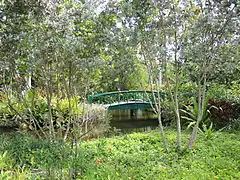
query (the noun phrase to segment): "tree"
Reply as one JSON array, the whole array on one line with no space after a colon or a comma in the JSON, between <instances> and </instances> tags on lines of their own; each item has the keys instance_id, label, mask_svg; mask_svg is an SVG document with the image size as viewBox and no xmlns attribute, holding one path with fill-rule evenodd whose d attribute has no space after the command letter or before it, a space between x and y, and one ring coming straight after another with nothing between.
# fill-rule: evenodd
<instances>
[{"instance_id":1,"label":"tree","mask_svg":"<svg viewBox=\"0 0 240 180\"><path fill-rule=\"evenodd\" d=\"M200 2L196 5L191 5L192 12L191 17L194 21L189 21L190 26L189 27L190 33L187 40L188 44L185 48L185 55L187 58L187 63L192 64L195 68L195 78L198 85L198 115L197 120L187 146L188 148L192 148L196 140L199 124L202 120L203 114L207 93L207 88L208 76L214 72L213 68L218 62L221 47L224 46L223 38L230 38L226 33L228 28L232 28L232 23L234 20L234 16L236 16L236 11L234 10L237 4L233 3L223 4L217 2L209 1L205 2L207 3ZM190 75L194 77L193 73Z\"/></svg>"}]
</instances>

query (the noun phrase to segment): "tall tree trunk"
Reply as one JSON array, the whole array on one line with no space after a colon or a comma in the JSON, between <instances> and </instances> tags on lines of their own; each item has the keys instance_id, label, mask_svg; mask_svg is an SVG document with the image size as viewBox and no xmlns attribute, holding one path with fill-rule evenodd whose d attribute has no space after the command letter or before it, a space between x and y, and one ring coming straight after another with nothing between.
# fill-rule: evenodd
<instances>
[{"instance_id":1,"label":"tall tree trunk","mask_svg":"<svg viewBox=\"0 0 240 180\"><path fill-rule=\"evenodd\" d=\"M174 99L175 107L174 105L175 110L177 125L177 147L178 151L181 151L181 122L179 110L178 92L180 81L180 73L178 61L177 56L177 45L178 47L177 38L177 34L176 30L174 34L175 42L175 49L174 53L175 69L175 84Z\"/></svg>"},{"instance_id":2,"label":"tall tree trunk","mask_svg":"<svg viewBox=\"0 0 240 180\"><path fill-rule=\"evenodd\" d=\"M206 72L204 69L203 79L203 83L201 86L201 80L199 80L199 85L198 102L198 114L197 121L192 132L192 134L189 140L187 147L188 149L192 149L196 141L199 125L203 117L204 105L205 105L206 93ZM206 68L205 65L204 68Z\"/></svg>"},{"instance_id":3,"label":"tall tree trunk","mask_svg":"<svg viewBox=\"0 0 240 180\"><path fill-rule=\"evenodd\" d=\"M181 121L180 117L179 108L178 91L180 82L180 73L179 60L177 56L178 50L178 45L179 47L177 36L178 34L177 29L178 31L177 23L177 19L176 10L175 6L178 6L179 1L174 2L173 0L174 19L174 24L175 28L174 33L174 45L175 43L174 53L175 71L175 86L174 95L174 99L175 107L174 105L175 110L177 125L177 149L180 153L181 151Z\"/></svg>"},{"instance_id":4,"label":"tall tree trunk","mask_svg":"<svg viewBox=\"0 0 240 180\"><path fill-rule=\"evenodd\" d=\"M166 151L166 152L170 152L167 140L165 136L164 129L162 122L161 105L161 95L159 87L160 78L159 80L160 76L156 79L157 91L157 95L155 92L154 94L155 87L154 89L153 73L152 71L153 67L151 61L152 60L149 60L150 66L148 69L149 73L149 79L151 87L152 93L154 104L152 103L150 99L149 100L149 101L154 112L158 115L158 119L160 131L160 135L163 141L163 145ZM145 54L143 54L145 60L147 61Z\"/></svg>"},{"instance_id":5,"label":"tall tree trunk","mask_svg":"<svg viewBox=\"0 0 240 180\"><path fill-rule=\"evenodd\" d=\"M162 124L161 111L161 107L159 107L158 115L158 119L160 131L161 137L163 141L164 147L167 153L168 152L169 153L170 152L169 149L168 143L165 137L165 134L164 129Z\"/></svg>"},{"instance_id":6,"label":"tall tree trunk","mask_svg":"<svg viewBox=\"0 0 240 180\"><path fill-rule=\"evenodd\" d=\"M71 105L72 101L71 103L72 91L72 62L69 62L69 70L68 68L69 72L68 81L68 86L66 82L65 84L67 85L65 85L66 89L68 102L69 118L67 125L67 128L65 132L63 140L64 140L65 143L66 141L70 130L70 126L72 121L72 103Z\"/></svg>"},{"instance_id":7,"label":"tall tree trunk","mask_svg":"<svg viewBox=\"0 0 240 180\"><path fill-rule=\"evenodd\" d=\"M46 87L47 98L48 112L50 121L50 125L49 130L51 141L55 141L55 133L53 120L52 111L51 103L52 99L52 76L51 78L52 74L51 73L52 69L51 62L49 62L46 64L47 68L46 66L47 77L45 78L47 78L46 82L47 80Z\"/></svg>"}]
</instances>

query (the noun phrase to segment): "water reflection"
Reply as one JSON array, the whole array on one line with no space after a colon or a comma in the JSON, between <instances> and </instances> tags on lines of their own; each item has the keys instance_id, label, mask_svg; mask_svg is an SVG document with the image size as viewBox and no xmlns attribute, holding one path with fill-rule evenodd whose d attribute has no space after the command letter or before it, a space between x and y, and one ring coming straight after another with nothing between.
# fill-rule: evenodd
<instances>
[{"instance_id":1,"label":"water reflection","mask_svg":"<svg viewBox=\"0 0 240 180\"><path fill-rule=\"evenodd\" d=\"M0 126L0 134L7 133L11 133L17 131L17 127L4 126Z\"/></svg>"},{"instance_id":2,"label":"water reflection","mask_svg":"<svg viewBox=\"0 0 240 180\"><path fill-rule=\"evenodd\" d=\"M110 112L112 117L111 122L111 127L115 127L116 129L127 130L125 129L133 130L133 129L137 131L139 129L144 129L148 130L157 127L158 123L157 117L156 116L153 112L152 110L143 110L137 109L139 110L112 110L108 111Z\"/></svg>"}]
</instances>

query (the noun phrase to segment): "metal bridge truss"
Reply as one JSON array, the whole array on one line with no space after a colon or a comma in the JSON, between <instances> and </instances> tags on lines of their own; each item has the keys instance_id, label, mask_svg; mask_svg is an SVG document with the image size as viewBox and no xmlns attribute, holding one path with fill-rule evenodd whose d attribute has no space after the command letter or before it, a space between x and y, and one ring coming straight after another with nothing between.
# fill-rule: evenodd
<instances>
[{"instance_id":1,"label":"metal bridge truss","mask_svg":"<svg viewBox=\"0 0 240 180\"><path fill-rule=\"evenodd\" d=\"M120 109L147 109L151 108L151 104L155 104L154 98L158 98L158 94L159 95L161 100L166 95L162 92L159 93L151 91L137 90L132 90L130 91L121 91L109 92L98 94L88 96L88 102L91 104L102 104L106 106L109 110Z\"/></svg>"}]
</instances>

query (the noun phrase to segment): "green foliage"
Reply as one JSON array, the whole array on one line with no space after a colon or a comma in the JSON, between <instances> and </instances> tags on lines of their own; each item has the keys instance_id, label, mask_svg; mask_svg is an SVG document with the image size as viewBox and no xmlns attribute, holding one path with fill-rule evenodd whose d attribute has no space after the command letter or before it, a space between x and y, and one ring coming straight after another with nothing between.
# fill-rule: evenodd
<instances>
[{"instance_id":1,"label":"green foliage","mask_svg":"<svg viewBox=\"0 0 240 180\"><path fill-rule=\"evenodd\" d=\"M207 139L205 135L201 134L194 150L189 152L184 150L182 154L174 152L167 154L162 146L158 131L153 131L149 133L135 133L118 137L100 139L83 142L77 149L75 144L72 150L68 145L64 145L60 143L54 143L44 140L40 140L26 134L18 134L10 136L1 135L0 154L5 153L9 160L5 162L5 170L1 172L3 177L6 173L10 177L14 175L10 172L19 171L19 176L22 174L25 178L46 179L50 177L53 179L74 177L81 179L159 179L163 178L168 179L215 179L219 178L230 179L237 179L240 177L239 170L240 166L239 155L240 151L239 147L240 137L238 131L236 134L224 132L213 132L212 137ZM176 135L175 131L166 131L167 137L170 141L170 146L174 146L174 142ZM183 133L184 138L188 136L188 133ZM13 161L14 167L9 161ZM25 168L20 171L23 166Z\"/></svg>"},{"instance_id":2,"label":"green foliage","mask_svg":"<svg viewBox=\"0 0 240 180\"><path fill-rule=\"evenodd\" d=\"M0 169L2 176L6 175L11 177L15 177L19 179L23 178L24 179L28 178L33 179L37 178L38 171L43 171L46 179L46 173L52 174L50 173L51 169L56 169L60 170L64 167L71 167L72 163L73 152L74 153L70 147L65 145L61 143L55 142L54 143L47 140L41 139L37 139L33 136L29 134L17 133L16 134L6 135L1 135L1 140L2 144L0 146L0 154L5 151L3 158L8 159L3 162L1 157L0 162L4 164L4 169ZM31 170L31 172L28 171Z\"/></svg>"},{"instance_id":3,"label":"green foliage","mask_svg":"<svg viewBox=\"0 0 240 180\"><path fill-rule=\"evenodd\" d=\"M15 98L11 98L10 105L7 100L0 102L1 109L0 110L0 125L8 126L19 127L19 130L26 131L32 131L38 134L44 135L43 132L48 133L49 126L50 122L50 117L49 108L50 108L56 134L61 139L63 135L67 130L68 123L70 127L70 132L71 138L76 138L89 131L85 136L93 137L97 137L103 135L109 128L109 118L104 107L100 105L88 105L84 104L79 101L79 97L69 98L71 99L65 98L59 99L54 96L49 107L48 103L46 98L41 96L40 94L36 95L34 91L30 91L21 99Z\"/></svg>"},{"instance_id":4,"label":"green foliage","mask_svg":"<svg viewBox=\"0 0 240 180\"><path fill-rule=\"evenodd\" d=\"M180 103L185 104L189 103L189 98L194 97L198 96L197 95L197 91L198 89L196 83L190 82L185 82L181 84L179 88L179 99ZM184 82L185 78L187 81L187 78L183 76L182 78ZM192 101L190 98L190 102Z\"/></svg>"},{"instance_id":5,"label":"green foliage","mask_svg":"<svg viewBox=\"0 0 240 180\"><path fill-rule=\"evenodd\" d=\"M127 76L125 84L126 89L130 90L134 90L146 88L146 87L148 83L148 76L147 72L146 67L140 64L136 64L135 66L136 66L133 71L134 72L129 72L128 76L127 74L126 76Z\"/></svg>"},{"instance_id":6,"label":"green foliage","mask_svg":"<svg viewBox=\"0 0 240 180\"><path fill-rule=\"evenodd\" d=\"M227 100L216 99L212 99L209 101L209 105L218 107L210 110L211 111L210 118L213 123L214 123L214 127L215 129L219 129L225 127L227 127L231 129L230 127L236 127L232 129L234 129L238 127L238 121L240 114L240 104L238 103Z\"/></svg>"},{"instance_id":7,"label":"green foliage","mask_svg":"<svg viewBox=\"0 0 240 180\"><path fill-rule=\"evenodd\" d=\"M11 167L10 163L11 164L9 161L10 158L8 156L8 152L6 151L2 154L0 154L0 170L6 169L5 168L10 166Z\"/></svg>"},{"instance_id":8,"label":"green foliage","mask_svg":"<svg viewBox=\"0 0 240 180\"><path fill-rule=\"evenodd\" d=\"M224 85L213 83L212 82L209 86L208 93L211 98L214 99L224 100L236 102L240 103L239 99L240 87L239 82L235 81L234 81L231 86Z\"/></svg>"},{"instance_id":9,"label":"green foliage","mask_svg":"<svg viewBox=\"0 0 240 180\"><path fill-rule=\"evenodd\" d=\"M191 98L191 104L189 105L185 105L183 110L182 108L181 111L184 114L180 117L183 119L188 121L189 122L187 128L187 129L194 126L196 124L199 112L198 104L196 98ZM202 125L210 123L209 122L210 109L213 108L217 108L213 106L208 107L208 98L206 98L204 106L203 113L201 121Z\"/></svg>"},{"instance_id":10,"label":"green foliage","mask_svg":"<svg viewBox=\"0 0 240 180\"><path fill-rule=\"evenodd\" d=\"M0 124L19 124L23 122L31 129L34 121L40 123L41 127L45 126L50 130L50 134L54 134L53 124L67 132L66 124L84 124L89 117L84 111L85 104L84 100L87 95L93 93L147 87L148 77L153 75L154 79L152 83L153 87L157 87L156 79L163 77L163 86L171 86L169 91L176 91L175 101L181 106L188 102L189 98L196 97L196 83L203 92L199 94L204 99L206 89L209 90L211 96L215 98L233 99L235 103L239 101L239 46L238 39L239 35L238 14L239 8L236 1L223 2L218 0L205 3L192 1L168 1L162 2L155 0L127 0L115 1L97 0L85 1L63 0L59 1L33 0L5 0L1 2L2 25L1 32L2 37L0 43L1 48L0 73L1 97L8 93L11 103L4 100L0 103ZM193 102L194 106L185 107L185 119L189 119L195 123L197 115L199 114L197 104ZM95 112L101 115L91 114L90 124L102 122L102 128L107 124L103 119L103 108L95 111L89 107L87 107L91 112ZM42 93L35 95L30 93L23 97L23 94L32 89L41 89ZM204 108L203 121L208 118L208 112L206 104ZM86 127L83 131L87 131L90 127ZM166 102L166 108L171 107ZM78 127L72 131L78 132ZM95 116L99 121L95 122ZM219 83L215 85L210 82ZM180 122L177 127L181 127ZM169 82L165 81L169 78Z\"/></svg>"},{"instance_id":11,"label":"green foliage","mask_svg":"<svg viewBox=\"0 0 240 180\"><path fill-rule=\"evenodd\" d=\"M172 103L168 100L170 99L165 99L162 103L162 119L164 126L165 124L167 125L171 125L171 127L176 127L175 114L172 108Z\"/></svg>"},{"instance_id":12,"label":"green foliage","mask_svg":"<svg viewBox=\"0 0 240 180\"><path fill-rule=\"evenodd\" d=\"M240 91L240 80L236 81L234 81L232 85L230 87L232 95L233 98L234 96L234 100L240 104L240 95L239 97Z\"/></svg>"},{"instance_id":13,"label":"green foliage","mask_svg":"<svg viewBox=\"0 0 240 180\"><path fill-rule=\"evenodd\" d=\"M29 93L25 95L26 96L21 99L15 98L11 98L11 105L10 107L7 100L1 102L0 116L2 120L7 125L11 124L11 120L16 122L14 123L18 123L14 125L18 125L22 122L30 121L31 117L31 113L38 121L42 123L50 121L49 120L49 108L47 103L47 99L43 97L40 95L35 96L32 90ZM53 98L51 106L53 112L54 120L59 119L59 117L67 118L69 114L69 106L68 99L64 99L57 101L56 98ZM78 98L69 99L72 106L72 113L76 115L80 115L81 117L82 111L82 107L81 109L78 105L77 107ZM18 115L18 113L22 115L24 119L22 119Z\"/></svg>"},{"instance_id":14,"label":"green foliage","mask_svg":"<svg viewBox=\"0 0 240 180\"><path fill-rule=\"evenodd\" d=\"M11 160L15 159L15 166L20 167L28 167L37 168L41 167L44 168L48 168L51 166L62 167L61 158L58 157L59 152L63 155L68 154L66 149L62 144L58 143L50 143L49 141L45 140L40 140L35 138L31 135L23 134L21 134L17 133L19 134L7 135L11 137L5 137L5 135L1 135L2 141L2 143L0 147L0 152L7 150ZM7 164L9 165L9 161Z\"/></svg>"},{"instance_id":15,"label":"green foliage","mask_svg":"<svg viewBox=\"0 0 240 180\"><path fill-rule=\"evenodd\" d=\"M203 124L202 126L202 130L199 128L200 133L207 139L210 139L214 137L213 123L211 122L208 128L206 124Z\"/></svg>"},{"instance_id":16,"label":"green foliage","mask_svg":"<svg viewBox=\"0 0 240 180\"><path fill-rule=\"evenodd\" d=\"M240 118L235 118L237 119L232 119L228 124L226 127L227 130L232 131L239 131L240 129Z\"/></svg>"}]
</instances>

